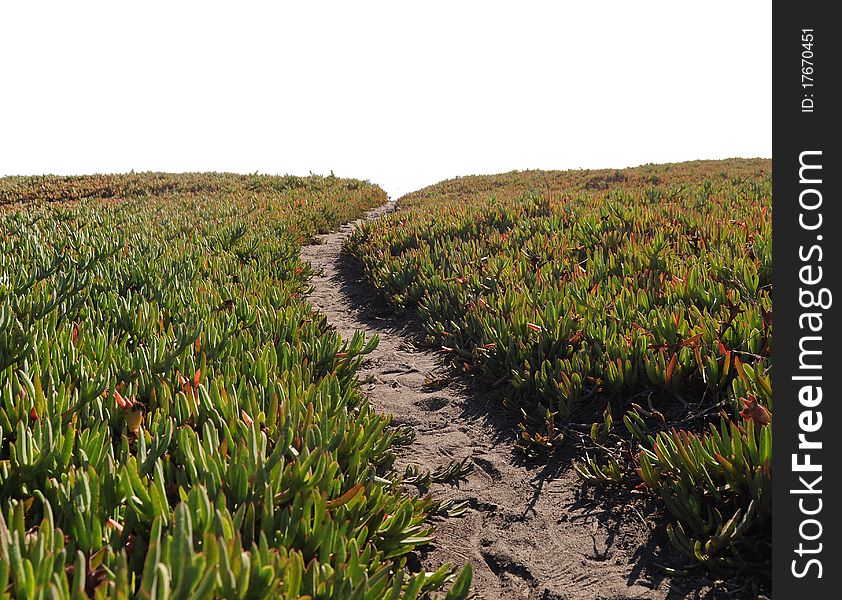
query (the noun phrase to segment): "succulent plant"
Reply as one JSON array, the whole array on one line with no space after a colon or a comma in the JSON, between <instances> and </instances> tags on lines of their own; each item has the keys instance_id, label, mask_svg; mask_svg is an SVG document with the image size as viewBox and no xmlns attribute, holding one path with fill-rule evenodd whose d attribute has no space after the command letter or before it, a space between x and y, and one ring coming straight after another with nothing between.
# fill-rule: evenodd
<instances>
[{"instance_id":1,"label":"succulent plant","mask_svg":"<svg viewBox=\"0 0 842 600\"><path fill-rule=\"evenodd\" d=\"M705 565L753 568L763 557L771 532L766 502L769 473L772 402L768 376L771 350L771 182L769 161L730 160L647 166L619 171L516 172L495 176L462 177L431 186L400 199L396 213L362 227L347 245L373 287L388 301L417 310L431 344L443 349L462 370L504 389L507 405L524 413L520 443L548 451L570 441L565 425L579 415L599 415L607 398L620 410L635 445L620 452L605 452L604 443L615 433L610 412L594 418L587 458L576 467L587 482L638 485L642 478L676 519L671 531L677 547ZM653 397L656 404L645 416L630 407L634 397ZM673 457L672 448L689 444L706 454ZM734 448L764 448L732 455L718 446L726 436ZM732 469L752 478L751 486L737 478ZM679 428L689 414L702 415L696 420Z\"/></svg>"},{"instance_id":2,"label":"succulent plant","mask_svg":"<svg viewBox=\"0 0 842 600\"><path fill-rule=\"evenodd\" d=\"M400 433L360 394L356 371L378 339L342 338L304 300L312 270L297 257L301 243L386 201L383 190L363 182L333 178L139 174L82 178L9 178L0 180L0 568L0 598L421 598L450 587L449 599L467 596L471 569L457 573L447 564L434 573L415 573L406 567L407 554L433 539L426 519L440 507L398 490L392 447Z\"/></svg>"}]
</instances>

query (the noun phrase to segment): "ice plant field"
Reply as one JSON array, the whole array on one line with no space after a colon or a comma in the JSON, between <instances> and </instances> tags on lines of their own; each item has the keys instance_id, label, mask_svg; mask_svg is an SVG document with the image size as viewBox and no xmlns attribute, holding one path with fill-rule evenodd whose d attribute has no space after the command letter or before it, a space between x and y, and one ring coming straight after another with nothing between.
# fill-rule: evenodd
<instances>
[{"instance_id":1,"label":"ice plant field","mask_svg":"<svg viewBox=\"0 0 842 600\"><path fill-rule=\"evenodd\" d=\"M382 190L365 182L327 177L132 174L123 176L5 178L0 181L0 598L418 598L441 592L451 598L465 597L471 568L456 574L448 565L433 573L415 573L406 566L408 552L430 540L426 517L445 508L429 499L406 495L395 486L393 446L408 435L372 410L359 390L356 371L376 339L343 339L301 298L308 288L309 267L298 258L299 247L316 233L330 230L387 200ZM734 352L746 326L763 327L759 312L718 337ZM738 368L735 353L730 368L718 366L721 379L754 364L759 377L765 369L754 360ZM701 342L704 360L722 362L707 338ZM745 384L762 404L766 399L747 378ZM728 238L741 235L739 226L724 226ZM683 378L694 379L682 351ZM651 458L650 471L661 472L660 458ZM754 215L745 235L764 219ZM767 253L758 237L758 260ZM732 301L748 305L743 293Z\"/></svg>"},{"instance_id":2,"label":"ice plant field","mask_svg":"<svg viewBox=\"0 0 842 600\"><path fill-rule=\"evenodd\" d=\"M623 488L647 488L664 503L671 542L694 564L725 572L768 572L771 540L771 422L770 358L772 330L771 279L771 162L766 160L727 160L651 166L615 171L525 172L458 178L420 190L399 200L397 213L359 229L347 249L359 259L368 279L391 303L416 309L431 342L452 357L455 367L505 391L505 403L522 416L521 446L528 454L544 453L569 443L581 448L576 468L585 483L621 492Z\"/></svg>"}]
</instances>

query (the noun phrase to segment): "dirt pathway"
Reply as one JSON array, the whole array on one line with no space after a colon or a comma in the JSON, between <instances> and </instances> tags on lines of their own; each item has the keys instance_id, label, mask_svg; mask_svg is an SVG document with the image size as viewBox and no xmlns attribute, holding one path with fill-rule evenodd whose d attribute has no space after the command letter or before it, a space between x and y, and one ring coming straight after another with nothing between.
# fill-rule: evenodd
<instances>
[{"instance_id":1,"label":"dirt pathway","mask_svg":"<svg viewBox=\"0 0 842 600\"><path fill-rule=\"evenodd\" d=\"M480 599L644 599L713 598L704 594L689 594L658 574L658 568L644 568L656 559L650 520L638 502L608 505L581 493L581 486L568 461L520 465L511 441L517 424L499 408L499 400L490 395L470 392L449 377L437 354L415 344L418 328L411 315L394 311L377 300L341 247L354 228L350 223L337 232L319 237L319 243L303 248L301 256L316 268L310 300L345 337L359 330L380 336L379 344L359 375L376 409L394 415L396 423L411 425L417 432L416 441L402 450L398 465L415 464L430 471L455 459L469 458L476 468L455 485L433 484L433 496L468 502L470 508L464 515L437 522L435 545L419 557L425 569L432 570L447 561L459 565L471 562L474 568L474 591ZM372 210L368 218L375 219L393 209L392 204Z\"/></svg>"}]
</instances>

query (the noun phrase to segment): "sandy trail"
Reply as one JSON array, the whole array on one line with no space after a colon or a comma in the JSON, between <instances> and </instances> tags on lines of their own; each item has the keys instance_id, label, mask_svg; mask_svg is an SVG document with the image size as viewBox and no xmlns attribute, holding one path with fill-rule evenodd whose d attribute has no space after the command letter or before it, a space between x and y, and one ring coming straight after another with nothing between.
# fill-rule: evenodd
<instances>
[{"instance_id":1,"label":"sandy trail","mask_svg":"<svg viewBox=\"0 0 842 600\"><path fill-rule=\"evenodd\" d=\"M414 443L400 450L399 467L412 463L430 471L455 459L470 457L476 468L456 485L432 484L433 496L469 502L470 509L464 515L437 521L435 543L418 557L425 569L432 570L447 561L459 565L471 562L474 569L474 593L480 599L645 599L712 598L719 596L700 592L698 582L664 579L657 568L649 568L658 550L648 511L640 502L606 504L582 493L579 481L566 459L529 465L520 464L512 443L517 421L503 412L495 396L469 390L458 380L448 376L438 354L417 344L418 326L411 314L397 312L377 300L349 257L342 254L342 246L355 227L348 223L337 232L320 236L316 244L303 248L302 255L317 271L310 300L345 337L359 330L381 339L359 376L376 409L393 415L397 423L410 425L418 432ZM368 219L374 219L394 209L392 203L369 212Z\"/></svg>"}]
</instances>

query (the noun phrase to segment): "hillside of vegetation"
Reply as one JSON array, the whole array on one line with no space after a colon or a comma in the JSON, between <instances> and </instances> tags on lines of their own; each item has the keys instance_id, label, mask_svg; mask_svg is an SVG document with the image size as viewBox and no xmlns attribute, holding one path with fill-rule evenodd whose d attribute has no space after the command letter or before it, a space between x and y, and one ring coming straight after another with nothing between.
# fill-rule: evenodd
<instances>
[{"instance_id":1,"label":"hillside of vegetation","mask_svg":"<svg viewBox=\"0 0 842 600\"><path fill-rule=\"evenodd\" d=\"M0 179L0 598L419 598L449 588L448 599L465 597L471 569L458 575L447 565L430 574L408 568L409 553L430 539L426 518L443 507L429 499L409 496L395 487L393 448L407 432L390 426L388 417L374 413L359 388L356 372L377 339L344 339L304 300L312 270L299 257L299 246L387 201L383 190L366 182L332 177L277 177L212 174L141 174L81 177L19 177Z\"/></svg>"},{"instance_id":2,"label":"hillside of vegetation","mask_svg":"<svg viewBox=\"0 0 842 600\"><path fill-rule=\"evenodd\" d=\"M646 487L672 517L668 536L689 562L721 574L748 573L769 579L771 538L771 342L772 336L771 161L734 159L647 166L622 170L530 171L451 179L402 197L395 213L365 225L351 239L347 250L357 257L370 284L390 303L416 311L425 329L428 343L450 356L455 367L481 384L500 389L509 408L522 416L520 445L532 457L569 446L579 448L576 468L585 484L620 495L624 489Z\"/></svg>"}]
</instances>

